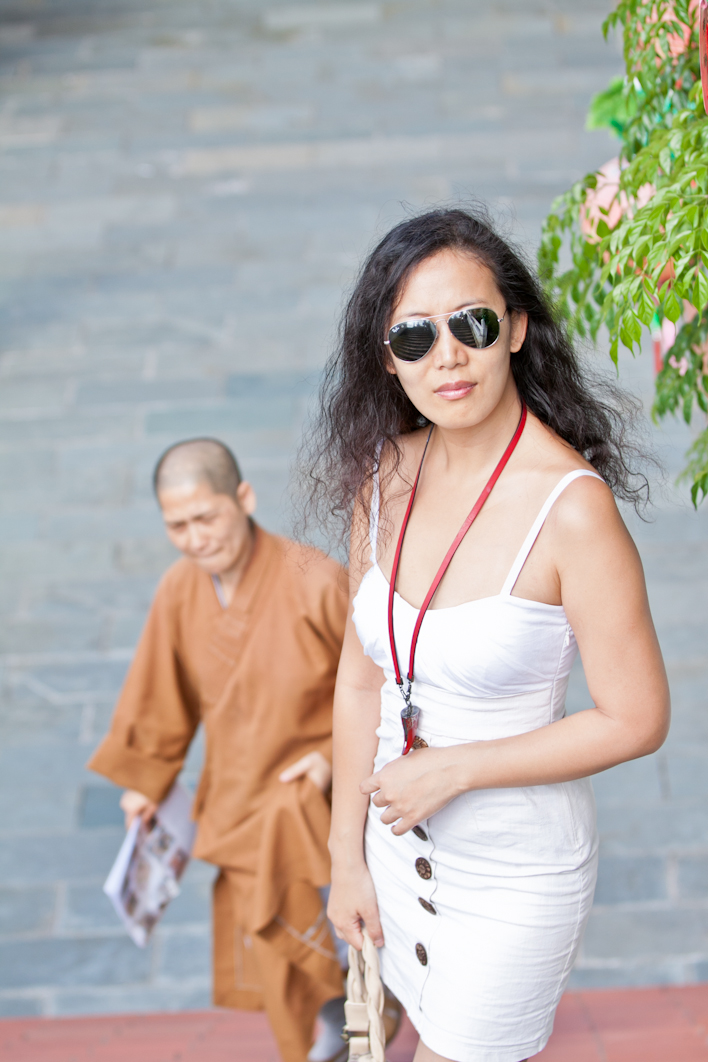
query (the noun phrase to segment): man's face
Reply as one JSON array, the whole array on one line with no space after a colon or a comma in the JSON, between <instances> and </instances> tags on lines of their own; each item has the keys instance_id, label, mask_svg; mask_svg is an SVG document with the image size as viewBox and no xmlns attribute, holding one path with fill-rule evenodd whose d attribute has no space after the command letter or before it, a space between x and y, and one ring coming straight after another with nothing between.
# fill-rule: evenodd
<instances>
[{"instance_id":1,"label":"man's face","mask_svg":"<svg viewBox=\"0 0 708 1062\"><path fill-rule=\"evenodd\" d=\"M160 492L158 498L168 536L175 547L210 575L219 575L228 571L238 563L250 546L251 536L249 517L255 509L255 495L249 483L242 482L238 488L236 500L227 495L214 493L207 483L188 483L181 487L166 489Z\"/></svg>"}]
</instances>

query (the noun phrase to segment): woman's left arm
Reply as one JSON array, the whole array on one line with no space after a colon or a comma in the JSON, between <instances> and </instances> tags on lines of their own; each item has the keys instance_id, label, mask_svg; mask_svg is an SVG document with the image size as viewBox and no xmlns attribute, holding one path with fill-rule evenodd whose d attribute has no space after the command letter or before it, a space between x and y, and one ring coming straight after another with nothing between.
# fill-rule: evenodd
<instances>
[{"instance_id":1,"label":"woman's left arm","mask_svg":"<svg viewBox=\"0 0 708 1062\"><path fill-rule=\"evenodd\" d=\"M608 488L597 480L583 478L561 496L549 517L547 541L555 558L563 606L578 643L590 694L596 707L519 736L437 749L423 749L394 761L362 784L362 792L376 793L373 803L386 808L381 821L393 824L393 833L402 834L462 793L475 789L530 786L560 782L592 775L618 764L656 751L664 742L669 726L669 692L665 670L649 609L643 571L637 550L627 531Z\"/></svg>"}]
</instances>

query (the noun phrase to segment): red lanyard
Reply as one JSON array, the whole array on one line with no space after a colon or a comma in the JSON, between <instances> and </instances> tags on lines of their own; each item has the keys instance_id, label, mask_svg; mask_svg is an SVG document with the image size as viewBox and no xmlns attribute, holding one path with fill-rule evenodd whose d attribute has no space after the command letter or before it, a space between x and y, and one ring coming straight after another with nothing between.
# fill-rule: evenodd
<instances>
[{"instance_id":1,"label":"red lanyard","mask_svg":"<svg viewBox=\"0 0 708 1062\"><path fill-rule=\"evenodd\" d=\"M395 588L403 542L413 505L426 453L433 429L429 433L401 528L393 562L389 585L388 608L388 621L389 637L396 681L404 698L405 706L401 713L404 732L403 756L413 748L419 711L411 702L411 689L414 677L414 661L418 637L423 619L432 599L460 544L485 503L520 440L527 418L526 407L522 400L522 409L519 423L509 444L450 547L426 595L418 614L411 641L406 690L401 674L395 642L393 612Z\"/></svg>"}]
</instances>

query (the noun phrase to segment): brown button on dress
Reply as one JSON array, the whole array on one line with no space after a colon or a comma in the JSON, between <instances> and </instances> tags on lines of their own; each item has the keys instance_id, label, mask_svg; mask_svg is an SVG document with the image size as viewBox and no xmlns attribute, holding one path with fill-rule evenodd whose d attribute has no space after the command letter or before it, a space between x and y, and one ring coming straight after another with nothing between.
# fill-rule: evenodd
<instances>
[{"instance_id":1,"label":"brown button on dress","mask_svg":"<svg viewBox=\"0 0 708 1062\"><path fill-rule=\"evenodd\" d=\"M417 837L422 841L427 841L428 837L424 830L418 825L417 825L412 828L412 831L416 837Z\"/></svg>"},{"instance_id":2,"label":"brown button on dress","mask_svg":"<svg viewBox=\"0 0 708 1062\"><path fill-rule=\"evenodd\" d=\"M424 910L433 915L436 915L437 913L436 909L433 904L421 897L418 897L418 903L422 906Z\"/></svg>"},{"instance_id":3,"label":"brown button on dress","mask_svg":"<svg viewBox=\"0 0 708 1062\"><path fill-rule=\"evenodd\" d=\"M421 943L417 943L415 946L416 955L418 960L422 966L427 966L428 962L428 958L427 953L425 947Z\"/></svg>"},{"instance_id":4,"label":"brown button on dress","mask_svg":"<svg viewBox=\"0 0 708 1062\"><path fill-rule=\"evenodd\" d=\"M415 867L418 874L422 879L427 880L431 879L432 875L432 869L430 863L425 858L419 857L415 862Z\"/></svg>"}]
</instances>

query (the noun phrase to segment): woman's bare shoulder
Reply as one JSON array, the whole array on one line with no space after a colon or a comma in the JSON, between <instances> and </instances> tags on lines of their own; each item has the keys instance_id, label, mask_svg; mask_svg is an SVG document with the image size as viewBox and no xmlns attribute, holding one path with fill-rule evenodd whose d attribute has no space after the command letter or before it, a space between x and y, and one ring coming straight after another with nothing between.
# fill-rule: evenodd
<instances>
[{"instance_id":1,"label":"woman's bare shoulder","mask_svg":"<svg viewBox=\"0 0 708 1062\"><path fill-rule=\"evenodd\" d=\"M566 485L549 513L549 526L557 528L562 534L594 534L602 527L616 531L624 527L612 491L594 466L565 441L539 421L533 417L525 457L530 469L539 480L540 493L547 496L569 475L575 472L589 473L578 477Z\"/></svg>"},{"instance_id":2,"label":"woman's bare shoulder","mask_svg":"<svg viewBox=\"0 0 708 1062\"><path fill-rule=\"evenodd\" d=\"M551 480L555 478L559 480L569 473L579 470L596 472L592 464L568 443L532 414L529 412L525 437L525 449L526 461Z\"/></svg>"}]
</instances>

